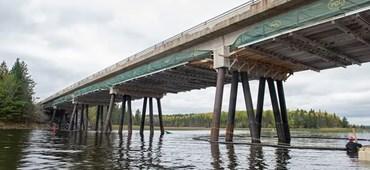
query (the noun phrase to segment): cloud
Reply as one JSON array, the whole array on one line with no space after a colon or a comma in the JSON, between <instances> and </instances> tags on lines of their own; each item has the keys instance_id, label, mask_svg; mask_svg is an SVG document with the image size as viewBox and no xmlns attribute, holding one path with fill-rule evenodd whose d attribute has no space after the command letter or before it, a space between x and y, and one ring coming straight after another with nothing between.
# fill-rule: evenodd
<instances>
[{"instance_id":1,"label":"cloud","mask_svg":"<svg viewBox=\"0 0 370 170\"><path fill-rule=\"evenodd\" d=\"M27 1L13 0L11 1L0 1L0 60L6 60L10 66L17 56L28 63L30 72L37 83L36 90L36 96L44 98L69 85L150 46L215 16L245 2L245 0L219 1L204 0L200 1L179 0L137 1L122 0L104 1L91 0L69 1L49 1L33 0ZM285 83L285 91L288 108L320 109L346 116L353 122L363 122L364 118L369 118L370 102L370 77L369 79L370 65L365 63L362 67L352 66L345 69L341 68L322 71L321 73L309 72L298 72ZM212 111L214 99L214 88L175 94L168 94L163 100L163 107L164 113L179 113L208 112ZM226 85L225 90L223 110L227 111L230 86ZM239 88L237 109L245 109L241 88ZM255 105L258 81L251 81L251 87ZM268 91L266 89L265 108L270 109L271 105ZM136 101L133 107L141 109L141 101Z\"/></svg>"}]
</instances>

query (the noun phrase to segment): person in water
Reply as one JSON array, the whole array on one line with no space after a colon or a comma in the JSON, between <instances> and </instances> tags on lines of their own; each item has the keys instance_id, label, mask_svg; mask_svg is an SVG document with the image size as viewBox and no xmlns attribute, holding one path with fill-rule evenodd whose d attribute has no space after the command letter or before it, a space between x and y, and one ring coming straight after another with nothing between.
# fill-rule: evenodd
<instances>
[{"instance_id":1,"label":"person in water","mask_svg":"<svg viewBox=\"0 0 370 170\"><path fill-rule=\"evenodd\" d=\"M357 153L362 146L362 145L356 142L355 143L355 138L352 136L350 136L349 139L349 141L346 145L347 153L354 154L352 153Z\"/></svg>"}]
</instances>

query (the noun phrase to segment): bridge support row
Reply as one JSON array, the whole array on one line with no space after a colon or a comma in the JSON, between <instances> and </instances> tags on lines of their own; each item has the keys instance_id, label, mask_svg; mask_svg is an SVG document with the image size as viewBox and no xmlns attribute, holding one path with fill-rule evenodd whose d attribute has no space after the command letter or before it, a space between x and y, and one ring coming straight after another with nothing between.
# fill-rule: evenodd
<instances>
[{"instance_id":1,"label":"bridge support row","mask_svg":"<svg viewBox=\"0 0 370 170\"><path fill-rule=\"evenodd\" d=\"M270 78L261 77L259 81L259 89L258 94L256 114L254 112L253 104L252 100L248 74L247 72L242 72L232 71L232 78L230 95L228 119L227 124L225 140L228 141L232 141L233 137L235 122L235 115L238 85L239 81L239 77L242 84L244 97L248 118L248 122L252 143L259 143L261 136L262 118L265 89L266 79L268 84L270 93L271 101L273 109L275 120L276 127L279 140L279 143L290 143L290 135L288 122L286 105L284 93L283 88L283 84L281 80L276 81L278 96L277 95L274 80ZM217 77L216 92L214 106L213 119L211 133L211 141L218 141L219 139L220 118L221 114L223 93L225 78L226 68L217 68Z\"/></svg>"},{"instance_id":2,"label":"bridge support row","mask_svg":"<svg viewBox=\"0 0 370 170\"><path fill-rule=\"evenodd\" d=\"M141 119L140 130L140 135L142 136L144 135L145 117L146 117L147 101L149 98L149 122L150 132L150 136L153 136L154 134L154 124L153 105L153 99L152 97L146 98L148 97L144 97L143 102L143 107ZM162 118L162 110L160 98L156 98L157 102L158 115L160 130L160 134L162 135L164 134L164 130Z\"/></svg>"},{"instance_id":3,"label":"bridge support row","mask_svg":"<svg viewBox=\"0 0 370 170\"><path fill-rule=\"evenodd\" d=\"M128 134L132 134L132 108L131 104L132 98L130 95L123 95L122 102L122 109L121 111L119 124L119 128L118 132L122 135L124 121L125 117L125 114L128 113ZM145 121L145 115L147 108L148 100L149 98L149 117L150 135L152 136L154 133L154 125L153 104L153 97L144 97L142 114L140 128L140 135L143 136L144 127ZM116 94L111 94L110 102L107 111L106 119L105 119L103 127L102 132L109 133L112 131L111 124L111 119L115 101L116 97ZM162 135L164 134L164 130L162 118L161 98L155 98L157 101L158 115L161 134ZM98 122L103 120L102 119L103 115L102 117L103 112L98 107L97 118L96 125L98 125ZM98 126L96 126L96 131L98 128ZM127 109L126 111L126 107L127 105Z\"/></svg>"},{"instance_id":4,"label":"bridge support row","mask_svg":"<svg viewBox=\"0 0 370 170\"><path fill-rule=\"evenodd\" d=\"M70 122L68 128L69 131L76 130L84 131L88 130L88 105L84 104L81 105L81 107L80 109L78 104L74 104L74 107L70 118Z\"/></svg>"}]
</instances>

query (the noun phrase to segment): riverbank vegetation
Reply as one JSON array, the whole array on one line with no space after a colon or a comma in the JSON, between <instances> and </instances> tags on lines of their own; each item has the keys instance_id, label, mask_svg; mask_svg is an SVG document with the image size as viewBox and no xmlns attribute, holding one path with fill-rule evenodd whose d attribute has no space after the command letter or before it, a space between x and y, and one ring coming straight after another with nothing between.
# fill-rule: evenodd
<instances>
[{"instance_id":1,"label":"riverbank vegetation","mask_svg":"<svg viewBox=\"0 0 370 170\"><path fill-rule=\"evenodd\" d=\"M334 113L330 113L319 111L312 110L312 109L308 111L300 109L295 110L290 110L288 113L288 118L289 124L291 128L348 128L350 125L346 117L342 118ZM203 113L201 114L182 114L168 115L164 115L163 119L165 126L184 127L190 127L194 126L203 127L210 127L212 120L212 113ZM237 111L235 117L235 128L248 128L248 117L246 111ZM262 123L262 128L271 128L275 127L275 122L273 113L270 109L263 112ZM221 127L226 127L227 119L227 113L222 111L221 118Z\"/></svg>"},{"instance_id":2,"label":"riverbank vegetation","mask_svg":"<svg viewBox=\"0 0 370 170\"><path fill-rule=\"evenodd\" d=\"M0 122L15 122L22 123L33 120L35 109L33 101L33 98L35 83L32 79L28 71L27 66L25 62L18 59L17 58L10 70L4 60L0 66Z\"/></svg>"},{"instance_id":3,"label":"riverbank vegetation","mask_svg":"<svg viewBox=\"0 0 370 170\"><path fill-rule=\"evenodd\" d=\"M330 131L330 129L347 129L350 127L354 126L349 123L346 117L341 117L334 113L329 113L325 111L316 111L312 109L308 110L297 109L295 110L289 110L288 114L288 118L289 124L291 128L300 129L326 129ZM171 114L163 115L163 122L164 126L168 127L187 128L191 129L195 127L200 128L210 128L212 121L212 113L193 113L191 114ZM246 111L237 111L235 117L235 128L248 128L248 117ZM274 116L272 110L267 110L263 112L262 123L262 128L275 128L275 121ZM141 114L140 110L136 110L132 116L134 126L135 125L140 125L141 119ZM120 108L116 107L113 112L112 116L112 120L113 124L119 124ZM227 123L227 112L222 112L221 117L221 128L225 128ZM154 114L154 123L157 127L159 125L158 116ZM90 120L95 121L95 115L93 112L90 116ZM126 112L125 117L125 123L127 125L128 115ZM149 117L150 116L146 115L146 124L149 124ZM91 109L93 111L97 109Z\"/></svg>"}]
</instances>

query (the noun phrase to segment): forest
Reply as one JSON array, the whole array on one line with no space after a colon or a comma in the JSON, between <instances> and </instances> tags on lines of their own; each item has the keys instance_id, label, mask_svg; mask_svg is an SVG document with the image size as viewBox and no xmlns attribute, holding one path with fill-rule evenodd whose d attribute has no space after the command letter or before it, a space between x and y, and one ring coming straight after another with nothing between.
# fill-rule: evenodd
<instances>
[{"instance_id":1,"label":"forest","mask_svg":"<svg viewBox=\"0 0 370 170\"><path fill-rule=\"evenodd\" d=\"M300 109L290 110L288 113L288 119L290 127L295 128L347 128L351 126L348 121L346 117L341 117L334 113L329 113L325 111L316 111L312 109L308 111ZM163 122L164 126L171 127L199 127L210 128L212 121L212 113L194 113L190 114L169 114L163 115ZM235 117L235 128L248 128L248 117L246 111L237 111ZM275 127L275 123L274 116L272 110L267 110L263 112L262 123L262 128L271 128ZM141 114L140 110L136 110L133 114L132 118L134 125L139 125L141 118ZM112 118L113 124L119 124L119 119L120 109L115 107ZM227 112L222 112L221 117L221 127L226 127L227 119ZM159 124L157 115L154 115L154 123L157 127ZM149 117L147 114L146 119L146 125L149 121ZM125 114L125 121L129 120L128 119L127 114ZM93 119L95 118L89 117Z\"/></svg>"},{"instance_id":2,"label":"forest","mask_svg":"<svg viewBox=\"0 0 370 170\"><path fill-rule=\"evenodd\" d=\"M10 70L4 60L0 66L0 121L15 122L24 122L33 118L34 108L33 96L34 92L35 83L28 72L27 64L19 59L16 60Z\"/></svg>"}]
</instances>

